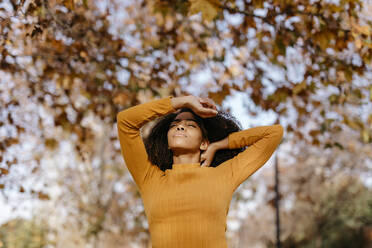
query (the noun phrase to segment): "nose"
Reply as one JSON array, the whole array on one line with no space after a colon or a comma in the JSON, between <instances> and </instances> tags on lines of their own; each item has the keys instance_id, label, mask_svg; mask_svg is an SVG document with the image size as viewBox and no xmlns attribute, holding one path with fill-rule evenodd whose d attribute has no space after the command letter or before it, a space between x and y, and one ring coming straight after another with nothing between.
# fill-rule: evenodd
<instances>
[{"instance_id":1,"label":"nose","mask_svg":"<svg viewBox=\"0 0 372 248\"><path fill-rule=\"evenodd\" d=\"M177 126L177 130L184 130L184 127L179 125Z\"/></svg>"}]
</instances>

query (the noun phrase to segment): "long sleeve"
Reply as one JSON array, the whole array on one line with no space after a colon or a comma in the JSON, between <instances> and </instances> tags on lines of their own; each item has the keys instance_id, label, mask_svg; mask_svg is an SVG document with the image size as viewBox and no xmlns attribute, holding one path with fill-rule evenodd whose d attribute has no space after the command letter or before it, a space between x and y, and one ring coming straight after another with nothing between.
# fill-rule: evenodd
<instances>
[{"instance_id":1,"label":"long sleeve","mask_svg":"<svg viewBox=\"0 0 372 248\"><path fill-rule=\"evenodd\" d=\"M125 161L127 167L138 187L141 189L145 181L147 175L148 175L155 171L161 171L157 166L152 164L148 159L148 155L145 148L143 141L140 135L140 128L146 123L160 116L176 111L171 104L172 95L165 98L155 100L128 108L122 111L117 114L117 126L122 155Z\"/></svg>"},{"instance_id":2,"label":"long sleeve","mask_svg":"<svg viewBox=\"0 0 372 248\"><path fill-rule=\"evenodd\" d=\"M232 185L234 190L250 176L266 163L269 159L279 144L283 136L283 127L279 124L276 125L255 127L237 132L231 133L229 134L228 139L229 149L234 149L248 146L245 150L229 160L226 161L219 166L229 169L228 170L231 174Z\"/></svg>"}]
</instances>

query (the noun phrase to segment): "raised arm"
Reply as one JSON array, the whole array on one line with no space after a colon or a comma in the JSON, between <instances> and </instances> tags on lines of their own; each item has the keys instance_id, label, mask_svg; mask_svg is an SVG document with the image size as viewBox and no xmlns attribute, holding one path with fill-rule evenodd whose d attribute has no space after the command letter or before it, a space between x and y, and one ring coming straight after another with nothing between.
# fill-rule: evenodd
<instances>
[{"instance_id":1,"label":"raised arm","mask_svg":"<svg viewBox=\"0 0 372 248\"><path fill-rule=\"evenodd\" d=\"M180 98L175 98L174 105L172 102L173 97L171 96L164 98L155 100L128 108L122 111L117 114L117 125L118 135L120 143L122 155L125 161L127 167L138 187L141 188L145 181L146 176L152 173L157 173L161 172L159 168L151 163L148 159L148 156L142 139L140 135L140 128L146 123L158 117L176 111L175 107L179 107L180 102Z\"/></svg>"},{"instance_id":2,"label":"raised arm","mask_svg":"<svg viewBox=\"0 0 372 248\"><path fill-rule=\"evenodd\" d=\"M225 149L227 148L232 149L241 148L247 146L249 147L242 152L241 152L231 159L226 161L217 167L225 171L231 175L232 184L233 190L234 190L250 176L254 173L267 162L281 141L283 136L283 127L279 124L275 124L275 125L255 127L237 132L232 133L226 138L215 144L218 149Z\"/></svg>"}]
</instances>

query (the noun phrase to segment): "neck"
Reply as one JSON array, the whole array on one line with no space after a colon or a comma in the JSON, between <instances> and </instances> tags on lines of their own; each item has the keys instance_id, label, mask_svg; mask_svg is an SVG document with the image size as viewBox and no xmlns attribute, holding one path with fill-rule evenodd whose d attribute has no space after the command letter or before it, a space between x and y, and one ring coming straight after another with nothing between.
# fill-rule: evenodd
<instances>
[{"instance_id":1,"label":"neck","mask_svg":"<svg viewBox=\"0 0 372 248\"><path fill-rule=\"evenodd\" d=\"M174 152L173 157L173 164L187 164L196 163L200 163L200 149L198 152L194 153L176 154L178 153Z\"/></svg>"}]
</instances>

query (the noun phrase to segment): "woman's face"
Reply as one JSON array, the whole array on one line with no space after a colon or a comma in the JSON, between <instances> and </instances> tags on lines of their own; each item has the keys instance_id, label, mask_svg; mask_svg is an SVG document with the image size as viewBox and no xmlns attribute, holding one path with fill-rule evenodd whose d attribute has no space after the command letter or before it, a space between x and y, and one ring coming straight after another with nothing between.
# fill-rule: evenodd
<instances>
[{"instance_id":1,"label":"woman's face","mask_svg":"<svg viewBox=\"0 0 372 248\"><path fill-rule=\"evenodd\" d=\"M202 135L202 131L195 120L194 115L190 112L183 112L179 113L171 123L167 135L169 148L174 152L192 152L199 151L200 149L204 150L206 142L202 142L203 138Z\"/></svg>"}]
</instances>

